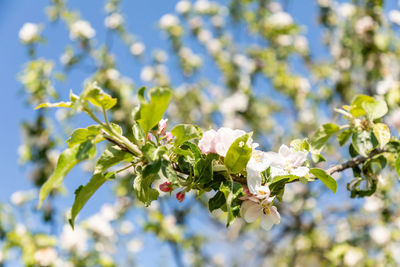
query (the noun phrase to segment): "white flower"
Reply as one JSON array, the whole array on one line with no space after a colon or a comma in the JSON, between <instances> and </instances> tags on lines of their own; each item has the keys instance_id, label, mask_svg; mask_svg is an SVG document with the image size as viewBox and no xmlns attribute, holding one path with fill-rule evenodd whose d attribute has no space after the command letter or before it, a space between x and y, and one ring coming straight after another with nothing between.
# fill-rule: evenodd
<instances>
[{"instance_id":1,"label":"white flower","mask_svg":"<svg viewBox=\"0 0 400 267\"><path fill-rule=\"evenodd\" d=\"M364 35L367 32L372 30L374 26L374 20L369 16L365 16L361 18L355 23L355 29L356 33L360 35Z\"/></svg>"},{"instance_id":2,"label":"white flower","mask_svg":"<svg viewBox=\"0 0 400 267\"><path fill-rule=\"evenodd\" d=\"M191 3L189 1L185 0L182 0L178 2L175 7L176 12L181 14L185 14L189 12L191 7Z\"/></svg>"},{"instance_id":3,"label":"white flower","mask_svg":"<svg viewBox=\"0 0 400 267\"><path fill-rule=\"evenodd\" d=\"M159 24L162 29L167 29L176 25L179 23L179 19L175 16L171 14L164 14L160 19Z\"/></svg>"},{"instance_id":4,"label":"white flower","mask_svg":"<svg viewBox=\"0 0 400 267\"><path fill-rule=\"evenodd\" d=\"M265 22L266 26L272 25L273 26L278 28L282 28L287 27L293 24L293 20L290 14L289 14L285 12L281 11L273 14L269 17L267 19Z\"/></svg>"},{"instance_id":5,"label":"white flower","mask_svg":"<svg viewBox=\"0 0 400 267\"><path fill-rule=\"evenodd\" d=\"M381 209L382 209L384 205L383 201L379 198L375 196L369 196L371 197L367 197L363 207L364 207L365 211L372 213L376 213L377 212Z\"/></svg>"},{"instance_id":6,"label":"white flower","mask_svg":"<svg viewBox=\"0 0 400 267\"><path fill-rule=\"evenodd\" d=\"M143 246L143 242L139 239L131 239L133 240L129 241L127 246L128 250L132 253L137 253L142 250Z\"/></svg>"},{"instance_id":7,"label":"white flower","mask_svg":"<svg viewBox=\"0 0 400 267\"><path fill-rule=\"evenodd\" d=\"M19 32L19 36L20 40L24 43L30 43L36 40L37 40L38 37L40 32L40 29L38 25L33 23L25 23L22 27Z\"/></svg>"},{"instance_id":8,"label":"white flower","mask_svg":"<svg viewBox=\"0 0 400 267\"><path fill-rule=\"evenodd\" d=\"M107 28L112 29L116 29L121 26L123 22L123 18L121 14L117 13L113 13L105 18L105 22L104 23Z\"/></svg>"},{"instance_id":9,"label":"white flower","mask_svg":"<svg viewBox=\"0 0 400 267\"><path fill-rule=\"evenodd\" d=\"M130 48L130 52L135 56L140 56L145 50L145 45L143 43L139 42L136 42L132 44Z\"/></svg>"},{"instance_id":10,"label":"white flower","mask_svg":"<svg viewBox=\"0 0 400 267\"><path fill-rule=\"evenodd\" d=\"M244 200L241 206L241 215L246 222L251 223L260 218L262 218L260 222L262 227L266 230L270 230L274 224L280 224L280 215L275 206L272 206L270 201L266 200L259 202L255 202L251 200Z\"/></svg>"},{"instance_id":11,"label":"white flower","mask_svg":"<svg viewBox=\"0 0 400 267\"><path fill-rule=\"evenodd\" d=\"M290 148L285 145L282 145L279 150L279 153L271 152L267 152L266 154L271 165L271 176L273 177L281 175L293 175L303 177L309 172L309 168L302 166L305 161L307 157L307 153L300 151L295 151L294 149Z\"/></svg>"},{"instance_id":12,"label":"white flower","mask_svg":"<svg viewBox=\"0 0 400 267\"><path fill-rule=\"evenodd\" d=\"M269 167L270 163L267 157L266 153L258 150L253 150L252 155L246 167L247 177L247 182L250 193L257 195L261 194L262 195L267 195L263 193L267 192L267 190L263 187L261 187L262 181L262 179L261 172L266 170ZM268 190L268 196L265 197L269 197L269 188Z\"/></svg>"},{"instance_id":13,"label":"white flower","mask_svg":"<svg viewBox=\"0 0 400 267\"><path fill-rule=\"evenodd\" d=\"M87 247L88 236L87 232L83 228L79 226L75 226L73 230L69 225L64 225L60 239L60 247L67 251L73 251L77 253L78 255L83 256L87 251L88 245Z\"/></svg>"},{"instance_id":14,"label":"white flower","mask_svg":"<svg viewBox=\"0 0 400 267\"><path fill-rule=\"evenodd\" d=\"M11 196L10 199L11 203L18 206L24 204L24 203L26 200L24 192L20 191L16 191L18 192L14 192Z\"/></svg>"},{"instance_id":15,"label":"white flower","mask_svg":"<svg viewBox=\"0 0 400 267\"><path fill-rule=\"evenodd\" d=\"M361 249L357 248L351 248L346 250L344 257L344 261L345 265L350 266L355 266L359 263L360 263L363 258L364 258L364 254Z\"/></svg>"},{"instance_id":16,"label":"white flower","mask_svg":"<svg viewBox=\"0 0 400 267\"><path fill-rule=\"evenodd\" d=\"M215 147L214 144L214 140L217 134L218 133L214 130L212 129L203 133L203 135L198 144L199 147L202 152L206 154L211 153L216 153Z\"/></svg>"},{"instance_id":17,"label":"white flower","mask_svg":"<svg viewBox=\"0 0 400 267\"><path fill-rule=\"evenodd\" d=\"M127 235L133 232L135 228L133 224L130 221L124 220L121 224L119 228L119 232L124 235Z\"/></svg>"},{"instance_id":18,"label":"white flower","mask_svg":"<svg viewBox=\"0 0 400 267\"><path fill-rule=\"evenodd\" d=\"M399 82L395 80L394 80L392 76L389 76L382 80L377 83L377 88L376 90L379 95L383 95L387 93L390 90L399 88Z\"/></svg>"},{"instance_id":19,"label":"white flower","mask_svg":"<svg viewBox=\"0 0 400 267\"><path fill-rule=\"evenodd\" d=\"M295 40L294 41L294 45L295 49L301 53L308 51L308 41L306 37L304 36L296 36Z\"/></svg>"},{"instance_id":20,"label":"white flower","mask_svg":"<svg viewBox=\"0 0 400 267\"><path fill-rule=\"evenodd\" d=\"M382 226L378 226L373 228L369 231L369 233L372 239L375 243L379 245L383 245L389 241L391 236L391 233L386 227Z\"/></svg>"},{"instance_id":21,"label":"white flower","mask_svg":"<svg viewBox=\"0 0 400 267\"><path fill-rule=\"evenodd\" d=\"M341 16L346 18L350 17L354 15L356 11L356 9L354 5L349 3L343 3L339 6L338 11Z\"/></svg>"},{"instance_id":22,"label":"white flower","mask_svg":"<svg viewBox=\"0 0 400 267\"><path fill-rule=\"evenodd\" d=\"M194 10L200 14L205 13L210 9L211 5L209 1L207 0L197 0L194 5Z\"/></svg>"},{"instance_id":23,"label":"white flower","mask_svg":"<svg viewBox=\"0 0 400 267\"><path fill-rule=\"evenodd\" d=\"M389 19L394 23L398 25L400 25L400 11L396 10L391 10L389 13Z\"/></svg>"},{"instance_id":24,"label":"white flower","mask_svg":"<svg viewBox=\"0 0 400 267\"><path fill-rule=\"evenodd\" d=\"M38 250L33 255L35 260L39 266L49 266L53 264L56 261L57 257L57 252L54 248L50 247L46 247Z\"/></svg>"},{"instance_id":25,"label":"white flower","mask_svg":"<svg viewBox=\"0 0 400 267\"><path fill-rule=\"evenodd\" d=\"M115 80L119 79L120 75L119 71L113 68L109 69L107 69L105 73L106 77L110 80Z\"/></svg>"},{"instance_id":26,"label":"white flower","mask_svg":"<svg viewBox=\"0 0 400 267\"><path fill-rule=\"evenodd\" d=\"M239 137L245 134L245 132L241 130L233 130L229 128L221 127L217 132L217 134L214 140L215 150L218 155L225 157L228 150L232 143ZM250 143L251 145L251 141L250 138L248 144Z\"/></svg>"},{"instance_id":27,"label":"white flower","mask_svg":"<svg viewBox=\"0 0 400 267\"><path fill-rule=\"evenodd\" d=\"M242 112L246 111L248 106L249 98L246 94L239 92L234 93L234 94L227 98L225 98L221 104L220 108L223 114L232 114L236 112Z\"/></svg>"},{"instance_id":28,"label":"white flower","mask_svg":"<svg viewBox=\"0 0 400 267\"><path fill-rule=\"evenodd\" d=\"M400 108L398 108L394 110L386 120L387 123L389 127L398 128L400 128Z\"/></svg>"},{"instance_id":29,"label":"white flower","mask_svg":"<svg viewBox=\"0 0 400 267\"><path fill-rule=\"evenodd\" d=\"M153 67L149 66L144 66L142 70L140 76L142 81L147 82L148 82L154 79L155 75L155 72Z\"/></svg>"},{"instance_id":30,"label":"white flower","mask_svg":"<svg viewBox=\"0 0 400 267\"><path fill-rule=\"evenodd\" d=\"M209 53L213 55L214 55L221 51L222 47L220 40L216 39L211 39L206 42L206 47Z\"/></svg>"},{"instance_id":31,"label":"white flower","mask_svg":"<svg viewBox=\"0 0 400 267\"><path fill-rule=\"evenodd\" d=\"M112 238L116 235L115 234L114 230L109 221L99 214L95 214L85 221L85 226L86 224L87 228L103 237L108 238Z\"/></svg>"},{"instance_id":32,"label":"white flower","mask_svg":"<svg viewBox=\"0 0 400 267\"><path fill-rule=\"evenodd\" d=\"M91 26L90 23L84 20L78 20L71 25L70 30L70 38L73 40L79 38L86 39L90 39L94 37L96 32L95 31Z\"/></svg>"}]
</instances>

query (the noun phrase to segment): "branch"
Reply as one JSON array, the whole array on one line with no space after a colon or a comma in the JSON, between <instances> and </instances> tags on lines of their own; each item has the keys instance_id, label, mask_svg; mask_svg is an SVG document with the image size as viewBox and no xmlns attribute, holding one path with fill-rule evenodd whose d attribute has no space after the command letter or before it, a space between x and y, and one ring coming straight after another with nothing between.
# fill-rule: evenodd
<instances>
[{"instance_id":1,"label":"branch","mask_svg":"<svg viewBox=\"0 0 400 267\"><path fill-rule=\"evenodd\" d=\"M349 168L353 168L361 164L362 164L368 160L379 154L386 152L385 150L384 150L379 149L372 151L368 157L366 157L360 156L350 160L341 164L335 165L329 168L326 172L330 175L331 175L334 173L343 171Z\"/></svg>"}]
</instances>

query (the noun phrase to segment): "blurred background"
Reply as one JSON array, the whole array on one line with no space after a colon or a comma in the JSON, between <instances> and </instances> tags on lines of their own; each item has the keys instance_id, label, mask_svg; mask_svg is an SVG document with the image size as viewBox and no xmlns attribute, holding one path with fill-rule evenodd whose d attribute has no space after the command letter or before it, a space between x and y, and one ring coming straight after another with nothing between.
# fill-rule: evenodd
<instances>
[{"instance_id":1,"label":"blurred background","mask_svg":"<svg viewBox=\"0 0 400 267\"><path fill-rule=\"evenodd\" d=\"M399 38L400 13L397 1L360 0L356 1L233 0L229 1L168 1L156 0L140 1L94 0L12 1L2 0L0 4L0 33L3 38L0 51L0 69L2 100L0 115L2 123L0 160L3 174L0 183L0 232L1 242L0 265L9 266L340 266L399 266L400 223L397 219L398 211L397 178L390 172L382 174L386 178L375 195L364 199L351 199L346 187L353 177L350 170L338 175L338 192L335 196L319 185L291 185L286 189L282 208L282 223L269 232L262 231L258 224L248 225L239 219L228 229L224 226L224 213L207 211L207 195L199 198L192 194L179 204L174 197L164 196L147 208L137 202L132 191L131 173L123 173L115 183L108 183L96 193L81 212L75 233L67 226L66 215L74 200L73 190L88 181L93 161L68 174L63 189L55 192L41 211L36 209L38 188L52 172L57 155L66 147L65 141L74 128L92 124L84 115L73 116L67 111L34 111L35 105L44 101L67 100L71 88L78 95L87 80L95 80L122 103L112 111L112 119L127 129L132 127L131 111L137 103L135 96L141 86L169 86L175 91L175 98L167 113L169 128L178 123L196 123L204 129L226 126L255 132L254 139L266 150L273 150L295 138L309 137L321 124L337 118L332 109L348 103L356 93L376 95L389 100L390 108L388 123L397 136L399 92ZM347 150L328 146L326 167L349 157ZM29 40L29 30L19 32L26 23L34 23L38 34ZM83 25L78 29L76 21L88 23Z\"/></svg>"}]
</instances>

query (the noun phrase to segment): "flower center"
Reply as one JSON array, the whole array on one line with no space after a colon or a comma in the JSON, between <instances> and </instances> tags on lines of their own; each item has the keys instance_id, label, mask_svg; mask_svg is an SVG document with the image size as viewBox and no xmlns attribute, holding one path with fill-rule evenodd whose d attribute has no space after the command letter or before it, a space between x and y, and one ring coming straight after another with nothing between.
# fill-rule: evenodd
<instances>
[{"instance_id":1,"label":"flower center","mask_svg":"<svg viewBox=\"0 0 400 267\"><path fill-rule=\"evenodd\" d=\"M271 212L269 207L267 206L263 208L263 211L264 215L269 215Z\"/></svg>"}]
</instances>

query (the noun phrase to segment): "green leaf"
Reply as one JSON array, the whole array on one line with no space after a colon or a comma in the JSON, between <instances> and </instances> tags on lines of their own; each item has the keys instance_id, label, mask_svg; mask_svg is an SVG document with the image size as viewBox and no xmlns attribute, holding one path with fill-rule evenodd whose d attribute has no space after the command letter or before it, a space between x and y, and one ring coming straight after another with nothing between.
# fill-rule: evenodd
<instances>
[{"instance_id":1,"label":"green leaf","mask_svg":"<svg viewBox=\"0 0 400 267\"><path fill-rule=\"evenodd\" d=\"M400 154L398 154L397 157L395 164L395 168L398 175L400 178Z\"/></svg>"},{"instance_id":2,"label":"green leaf","mask_svg":"<svg viewBox=\"0 0 400 267\"><path fill-rule=\"evenodd\" d=\"M316 154L320 153L323 147L328 141L332 135L336 134L340 129L340 127L339 126L332 123L328 123L319 127L317 131L315 132L310 141L311 149Z\"/></svg>"},{"instance_id":3,"label":"green leaf","mask_svg":"<svg viewBox=\"0 0 400 267\"><path fill-rule=\"evenodd\" d=\"M388 108L386 102L383 100L375 100L373 101L363 102L362 105L367 114L369 119L372 121L379 118L383 117L388 111Z\"/></svg>"},{"instance_id":4,"label":"green leaf","mask_svg":"<svg viewBox=\"0 0 400 267\"><path fill-rule=\"evenodd\" d=\"M200 128L194 125L188 124L182 124L175 126L171 131L172 135L176 136L175 137L175 141L174 141L177 147L186 141L196 138L200 138L202 133Z\"/></svg>"},{"instance_id":5,"label":"green leaf","mask_svg":"<svg viewBox=\"0 0 400 267\"><path fill-rule=\"evenodd\" d=\"M158 178L158 172L161 167L161 159L151 163L146 166L143 170L141 174L138 174L134 180L134 190L137 198L147 206L149 206L153 200L157 199L159 195L159 192L151 187L152 183Z\"/></svg>"},{"instance_id":6,"label":"green leaf","mask_svg":"<svg viewBox=\"0 0 400 267\"><path fill-rule=\"evenodd\" d=\"M36 108L35 106L35 111L36 109L45 108L49 108L60 107L71 108L73 107L73 103L71 102L65 102L61 101L63 102L54 103L50 103L48 102L39 104Z\"/></svg>"},{"instance_id":7,"label":"green leaf","mask_svg":"<svg viewBox=\"0 0 400 267\"><path fill-rule=\"evenodd\" d=\"M133 138L141 144L145 143L146 137L141 126L137 123L135 121L132 127Z\"/></svg>"},{"instance_id":8,"label":"green leaf","mask_svg":"<svg viewBox=\"0 0 400 267\"><path fill-rule=\"evenodd\" d=\"M210 198L208 203L209 211L211 212L220 208L227 203L226 202L226 201L224 193L220 191L219 191L211 198Z\"/></svg>"},{"instance_id":9,"label":"green leaf","mask_svg":"<svg viewBox=\"0 0 400 267\"><path fill-rule=\"evenodd\" d=\"M375 148L377 144L377 140L376 139L372 133L365 131L361 131L363 132L355 132L352 137L352 143L355 150L362 156L367 157L370 152Z\"/></svg>"},{"instance_id":10,"label":"green leaf","mask_svg":"<svg viewBox=\"0 0 400 267\"><path fill-rule=\"evenodd\" d=\"M312 168L311 170L310 168L310 173L312 174L322 182L334 193L336 193L337 189L337 184L336 180L324 171L324 170L316 168Z\"/></svg>"},{"instance_id":11,"label":"green leaf","mask_svg":"<svg viewBox=\"0 0 400 267\"><path fill-rule=\"evenodd\" d=\"M56 167L53 173L49 178L43 185L40 190L39 195L39 208L43 202L52 190L58 188L62 183L64 179L67 174L75 165L84 160L88 160L94 156L96 151L96 147L91 141L87 141L83 143L67 149L62 152L58 159Z\"/></svg>"},{"instance_id":12,"label":"green leaf","mask_svg":"<svg viewBox=\"0 0 400 267\"><path fill-rule=\"evenodd\" d=\"M337 137L337 138L339 142L340 146L343 146L351 136L352 134L352 130L350 129L348 129L340 133Z\"/></svg>"},{"instance_id":13,"label":"green leaf","mask_svg":"<svg viewBox=\"0 0 400 267\"><path fill-rule=\"evenodd\" d=\"M227 212L227 222L226 226L228 227L235 218L239 216L240 212L240 203L239 198L245 194L243 194L242 185L239 183L230 181L226 181L220 185L220 190L224 195L226 200Z\"/></svg>"},{"instance_id":14,"label":"green leaf","mask_svg":"<svg viewBox=\"0 0 400 267\"><path fill-rule=\"evenodd\" d=\"M78 144L85 142L89 140L95 140L95 143L100 142L98 141L104 140L101 135L99 137L102 128L98 125L93 125L86 128L79 128L73 131L70 137L66 142L70 148Z\"/></svg>"},{"instance_id":15,"label":"green leaf","mask_svg":"<svg viewBox=\"0 0 400 267\"><path fill-rule=\"evenodd\" d=\"M117 146L113 146L104 150L104 151L96 162L94 174L96 174L101 173L105 171L109 168L123 161L128 162L132 160L133 156L125 151L121 150L122 149Z\"/></svg>"},{"instance_id":16,"label":"green leaf","mask_svg":"<svg viewBox=\"0 0 400 267\"><path fill-rule=\"evenodd\" d=\"M349 111L354 117L358 117L362 116L366 114L366 112L363 106L364 103L370 102L374 102L374 101L373 97L365 95L357 95L353 100L350 107Z\"/></svg>"},{"instance_id":17,"label":"green leaf","mask_svg":"<svg viewBox=\"0 0 400 267\"><path fill-rule=\"evenodd\" d=\"M142 89L139 94L140 101L141 103L140 108L137 114L136 120L138 121L146 135L150 129L151 129L158 124L158 123L162 118L168 106L172 96L170 89L166 88L152 88L149 93L149 102L146 102L143 95L145 91Z\"/></svg>"},{"instance_id":18,"label":"green leaf","mask_svg":"<svg viewBox=\"0 0 400 267\"><path fill-rule=\"evenodd\" d=\"M246 166L251 157L252 149L252 147L247 144L248 139L249 139L252 134L253 133L249 133L237 138L231 145L228 150L226 156L224 160L224 163L228 170L232 173L237 173L243 170Z\"/></svg>"},{"instance_id":19,"label":"green leaf","mask_svg":"<svg viewBox=\"0 0 400 267\"><path fill-rule=\"evenodd\" d=\"M205 184L211 181L213 177L213 160L217 160L219 156L217 154L211 153L207 155L205 159L201 159L197 161L194 167L195 182L201 184Z\"/></svg>"},{"instance_id":20,"label":"green leaf","mask_svg":"<svg viewBox=\"0 0 400 267\"><path fill-rule=\"evenodd\" d=\"M83 95L83 98L87 100L92 103L92 104L106 110L110 109L117 104L117 99L116 98L112 98L110 95L105 93L101 88L96 85L96 83L92 83L94 84L89 85L85 91Z\"/></svg>"},{"instance_id":21,"label":"green leaf","mask_svg":"<svg viewBox=\"0 0 400 267\"><path fill-rule=\"evenodd\" d=\"M75 219L81 210L87 202L92 196L107 180L103 175L104 174L98 173L100 174L96 174L90 179L89 183L84 186L80 186L75 192L75 198L74 203L71 210L71 216L69 220L69 222L72 228L74 228L74 223Z\"/></svg>"},{"instance_id":22,"label":"green leaf","mask_svg":"<svg viewBox=\"0 0 400 267\"><path fill-rule=\"evenodd\" d=\"M307 137L306 139L296 139L291 141L290 146L294 149L298 151L306 151L308 152L310 148L309 145Z\"/></svg>"},{"instance_id":23,"label":"green leaf","mask_svg":"<svg viewBox=\"0 0 400 267\"><path fill-rule=\"evenodd\" d=\"M390 141L391 135L390 131L387 125L383 123L378 123L373 125L373 132L378 141L380 148L382 148Z\"/></svg>"}]
</instances>

